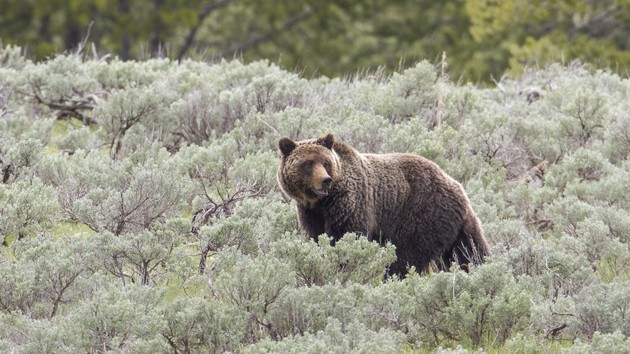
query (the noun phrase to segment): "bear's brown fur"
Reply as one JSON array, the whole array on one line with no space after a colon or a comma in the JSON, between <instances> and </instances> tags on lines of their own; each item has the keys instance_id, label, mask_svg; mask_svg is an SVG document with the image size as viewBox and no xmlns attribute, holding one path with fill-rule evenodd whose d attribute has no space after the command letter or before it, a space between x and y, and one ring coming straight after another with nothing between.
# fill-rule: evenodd
<instances>
[{"instance_id":1,"label":"bear's brown fur","mask_svg":"<svg viewBox=\"0 0 630 354\"><path fill-rule=\"evenodd\" d=\"M470 262L479 263L491 252L479 222L461 185L442 171L436 164L422 157L409 154L361 154L349 145L335 140L333 135L329 134L321 138L305 140L296 142L286 137L278 141L282 157L277 176L280 187L284 194L297 202L299 224L311 238L317 240L319 235L326 233L335 241L348 232L362 234L382 245L389 241L396 246L397 261L390 266L389 274L405 275L411 265L419 271L426 270L431 261L435 261L440 269L447 269L454 260L466 269Z\"/></svg>"}]
</instances>

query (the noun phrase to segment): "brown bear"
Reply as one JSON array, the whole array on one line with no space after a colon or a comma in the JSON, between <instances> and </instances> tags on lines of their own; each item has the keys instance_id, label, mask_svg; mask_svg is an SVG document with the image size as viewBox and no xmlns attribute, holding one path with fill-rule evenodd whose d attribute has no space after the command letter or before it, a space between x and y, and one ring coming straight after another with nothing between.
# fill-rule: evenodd
<instances>
[{"instance_id":1,"label":"brown bear","mask_svg":"<svg viewBox=\"0 0 630 354\"><path fill-rule=\"evenodd\" d=\"M286 137L279 139L279 148L283 156L276 176L283 194L297 202L299 224L309 236L317 241L319 235L326 234L331 237L333 243L349 232L361 234L383 245L388 241L396 246L397 261L390 266L387 274L404 276L411 265L418 271L425 271L433 260L440 269L447 270L454 260L465 270L470 262L478 264L491 252L479 222L461 185L442 171L436 164L422 157L410 154L361 154L347 144L335 140L332 133L318 139L294 141Z\"/></svg>"}]
</instances>

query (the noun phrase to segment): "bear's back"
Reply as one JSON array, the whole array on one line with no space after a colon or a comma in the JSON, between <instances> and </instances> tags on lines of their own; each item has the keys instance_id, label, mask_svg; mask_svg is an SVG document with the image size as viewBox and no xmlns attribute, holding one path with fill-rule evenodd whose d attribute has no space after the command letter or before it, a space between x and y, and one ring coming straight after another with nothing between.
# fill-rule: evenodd
<instances>
[{"instance_id":1,"label":"bear's back","mask_svg":"<svg viewBox=\"0 0 630 354\"><path fill-rule=\"evenodd\" d=\"M390 227L396 230L406 226L398 223L407 223L414 220L424 225L431 225L439 221L442 217L436 209L436 205L453 212L448 215L455 219L461 219L467 212L467 198L460 184L445 173L433 162L417 155L398 153L392 154L362 154L367 163L368 179L370 183L369 192L375 204L376 219L380 229L386 232Z\"/></svg>"}]
</instances>

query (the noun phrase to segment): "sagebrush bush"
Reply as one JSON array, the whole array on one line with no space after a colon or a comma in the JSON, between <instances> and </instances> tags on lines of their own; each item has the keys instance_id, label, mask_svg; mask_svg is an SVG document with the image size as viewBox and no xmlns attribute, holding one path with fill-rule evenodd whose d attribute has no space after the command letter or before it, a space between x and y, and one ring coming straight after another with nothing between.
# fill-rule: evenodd
<instances>
[{"instance_id":1,"label":"sagebrush bush","mask_svg":"<svg viewBox=\"0 0 630 354\"><path fill-rule=\"evenodd\" d=\"M329 319L325 328L315 333L308 333L304 335L291 337L280 341L272 341L266 340L245 348L244 353L337 353L367 353L377 351L381 353L399 353L403 343L404 334L385 329L376 332L366 329L362 323L354 323L344 326L334 319Z\"/></svg>"},{"instance_id":2,"label":"sagebrush bush","mask_svg":"<svg viewBox=\"0 0 630 354\"><path fill-rule=\"evenodd\" d=\"M478 352L629 352L630 260L630 85L628 79L576 63L528 69L518 78L504 77L491 88L455 84L426 60L390 76L379 70L340 78L304 78L264 60L247 64L237 60L212 63L158 59L144 61L90 60L68 53L35 63L23 56L20 47L0 47L0 337L0 351L7 352ZM465 187L494 254L471 271L412 273L403 280L383 276L395 257L393 246L382 247L350 234L332 247L324 236L315 244L298 229L295 207L283 199L276 186L277 142L282 135L301 140L331 132L364 153L410 152L430 158Z\"/></svg>"},{"instance_id":3,"label":"sagebrush bush","mask_svg":"<svg viewBox=\"0 0 630 354\"><path fill-rule=\"evenodd\" d=\"M164 321L160 334L168 343L173 352L192 352L203 351L217 353L232 351L237 351L245 337L249 314L239 307L227 305L216 299L208 299L203 297L179 296L177 298L161 307L160 311Z\"/></svg>"}]
</instances>

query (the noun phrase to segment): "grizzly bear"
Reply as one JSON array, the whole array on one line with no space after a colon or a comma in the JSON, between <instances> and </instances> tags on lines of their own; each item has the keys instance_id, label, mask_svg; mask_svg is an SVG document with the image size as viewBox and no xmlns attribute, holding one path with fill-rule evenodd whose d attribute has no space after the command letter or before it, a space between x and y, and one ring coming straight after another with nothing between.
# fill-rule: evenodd
<instances>
[{"instance_id":1,"label":"grizzly bear","mask_svg":"<svg viewBox=\"0 0 630 354\"><path fill-rule=\"evenodd\" d=\"M318 139L294 141L286 137L279 139L279 147L282 157L277 174L278 183L284 195L297 201L299 226L315 241L324 233L332 238L331 243L337 241L346 233L357 233L383 245L389 241L395 246L397 259L388 270L388 274L404 276L412 265L419 271L425 271L433 260L439 269L447 270L453 261L466 270L469 263L479 264L491 252L479 222L461 185L442 171L436 164L422 157L410 154L362 154L347 144L335 140L332 133Z\"/></svg>"}]
</instances>

